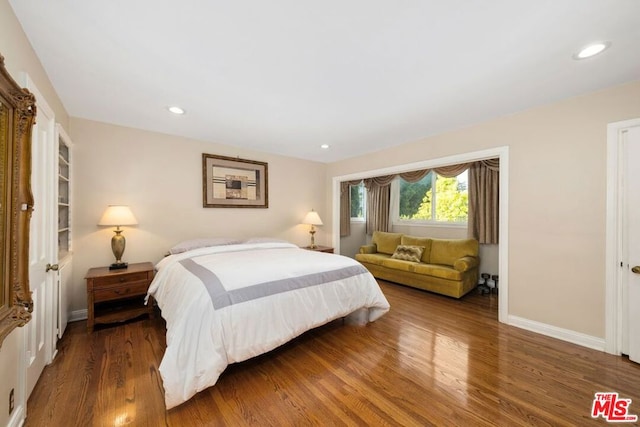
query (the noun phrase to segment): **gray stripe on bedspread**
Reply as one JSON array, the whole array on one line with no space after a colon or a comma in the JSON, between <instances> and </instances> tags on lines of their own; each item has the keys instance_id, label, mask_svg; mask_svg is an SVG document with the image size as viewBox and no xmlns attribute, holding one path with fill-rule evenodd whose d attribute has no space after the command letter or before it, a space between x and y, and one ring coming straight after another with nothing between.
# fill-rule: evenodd
<instances>
[{"instance_id":1,"label":"gray stripe on bedspread","mask_svg":"<svg viewBox=\"0 0 640 427\"><path fill-rule=\"evenodd\" d=\"M217 308L215 302L216 301L224 298L227 292L217 275L208 269L198 264L192 259L189 258L179 261L185 268L201 280L214 303L214 307ZM232 304L229 300L223 307Z\"/></svg>"},{"instance_id":2,"label":"gray stripe on bedspread","mask_svg":"<svg viewBox=\"0 0 640 427\"><path fill-rule=\"evenodd\" d=\"M268 296L344 279L366 273L366 269L360 265L355 265L334 270L315 273L297 277L286 278L273 281L260 283L243 288L227 291L218 277L214 273L190 259L179 261L184 267L200 279L210 295L214 308L219 309L232 305L241 303Z\"/></svg>"}]
</instances>

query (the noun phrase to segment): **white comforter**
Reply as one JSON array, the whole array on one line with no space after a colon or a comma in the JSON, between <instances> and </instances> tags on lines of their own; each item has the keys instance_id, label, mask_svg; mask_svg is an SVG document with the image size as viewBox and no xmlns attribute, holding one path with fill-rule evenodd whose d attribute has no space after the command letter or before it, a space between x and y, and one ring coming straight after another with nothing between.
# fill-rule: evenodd
<instances>
[{"instance_id":1,"label":"white comforter","mask_svg":"<svg viewBox=\"0 0 640 427\"><path fill-rule=\"evenodd\" d=\"M245 360L271 350L310 329L341 317L364 317L361 321L374 321L389 310L389 305L373 276L354 260L342 256L305 250L288 243L253 243L202 248L164 258L156 267L158 271L148 291L157 301L167 325L167 347L159 369L163 380L167 409L179 405L201 390L214 385L228 364Z\"/></svg>"}]
</instances>

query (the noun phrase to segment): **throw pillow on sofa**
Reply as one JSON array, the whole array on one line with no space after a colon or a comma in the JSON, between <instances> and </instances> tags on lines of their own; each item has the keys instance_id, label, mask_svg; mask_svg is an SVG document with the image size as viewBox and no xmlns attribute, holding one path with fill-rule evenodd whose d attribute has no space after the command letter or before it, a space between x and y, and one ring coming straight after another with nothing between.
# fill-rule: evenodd
<instances>
[{"instance_id":1,"label":"throw pillow on sofa","mask_svg":"<svg viewBox=\"0 0 640 427\"><path fill-rule=\"evenodd\" d=\"M420 262L423 252L425 248L421 246L398 245L395 250L391 257L391 258L396 259L415 262Z\"/></svg>"}]
</instances>

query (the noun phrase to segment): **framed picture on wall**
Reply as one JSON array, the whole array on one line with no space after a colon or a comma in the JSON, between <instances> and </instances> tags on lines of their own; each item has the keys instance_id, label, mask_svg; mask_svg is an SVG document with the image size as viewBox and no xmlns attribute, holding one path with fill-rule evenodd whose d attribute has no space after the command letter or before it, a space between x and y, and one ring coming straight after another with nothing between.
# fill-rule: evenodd
<instances>
[{"instance_id":1,"label":"framed picture on wall","mask_svg":"<svg viewBox=\"0 0 640 427\"><path fill-rule=\"evenodd\" d=\"M263 162L203 153L202 157L203 177L203 207L208 208L218 207L225 208L268 208L268 164Z\"/></svg>"}]
</instances>

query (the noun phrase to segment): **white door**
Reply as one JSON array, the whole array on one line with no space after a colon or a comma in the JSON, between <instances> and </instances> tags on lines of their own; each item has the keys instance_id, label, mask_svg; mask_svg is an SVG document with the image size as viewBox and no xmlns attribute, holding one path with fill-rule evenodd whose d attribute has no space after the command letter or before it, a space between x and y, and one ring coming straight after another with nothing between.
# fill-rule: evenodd
<instances>
[{"instance_id":1,"label":"white door","mask_svg":"<svg viewBox=\"0 0 640 427\"><path fill-rule=\"evenodd\" d=\"M55 164L52 159L55 142L55 121L53 112L31 80L27 76L25 86L35 95L37 111L36 122L32 131L32 171L31 182L34 199L34 208L30 225L29 268L29 277L34 307L31 320L25 327L26 387L26 399L30 395L45 365L51 362L53 355L54 328L57 323L54 316L56 302L54 292L56 272L47 272L47 265L54 259L55 237L53 199L57 180L53 179Z\"/></svg>"},{"instance_id":2,"label":"white door","mask_svg":"<svg viewBox=\"0 0 640 427\"><path fill-rule=\"evenodd\" d=\"M628 354L630 359L636 363L640 363L640 126L628 128L622 136L624 166L623 191L623 225L622 229L623 251L627 253L626 264L623 260L623 345L623 353Z\"/></svg>"}]
</instances>

